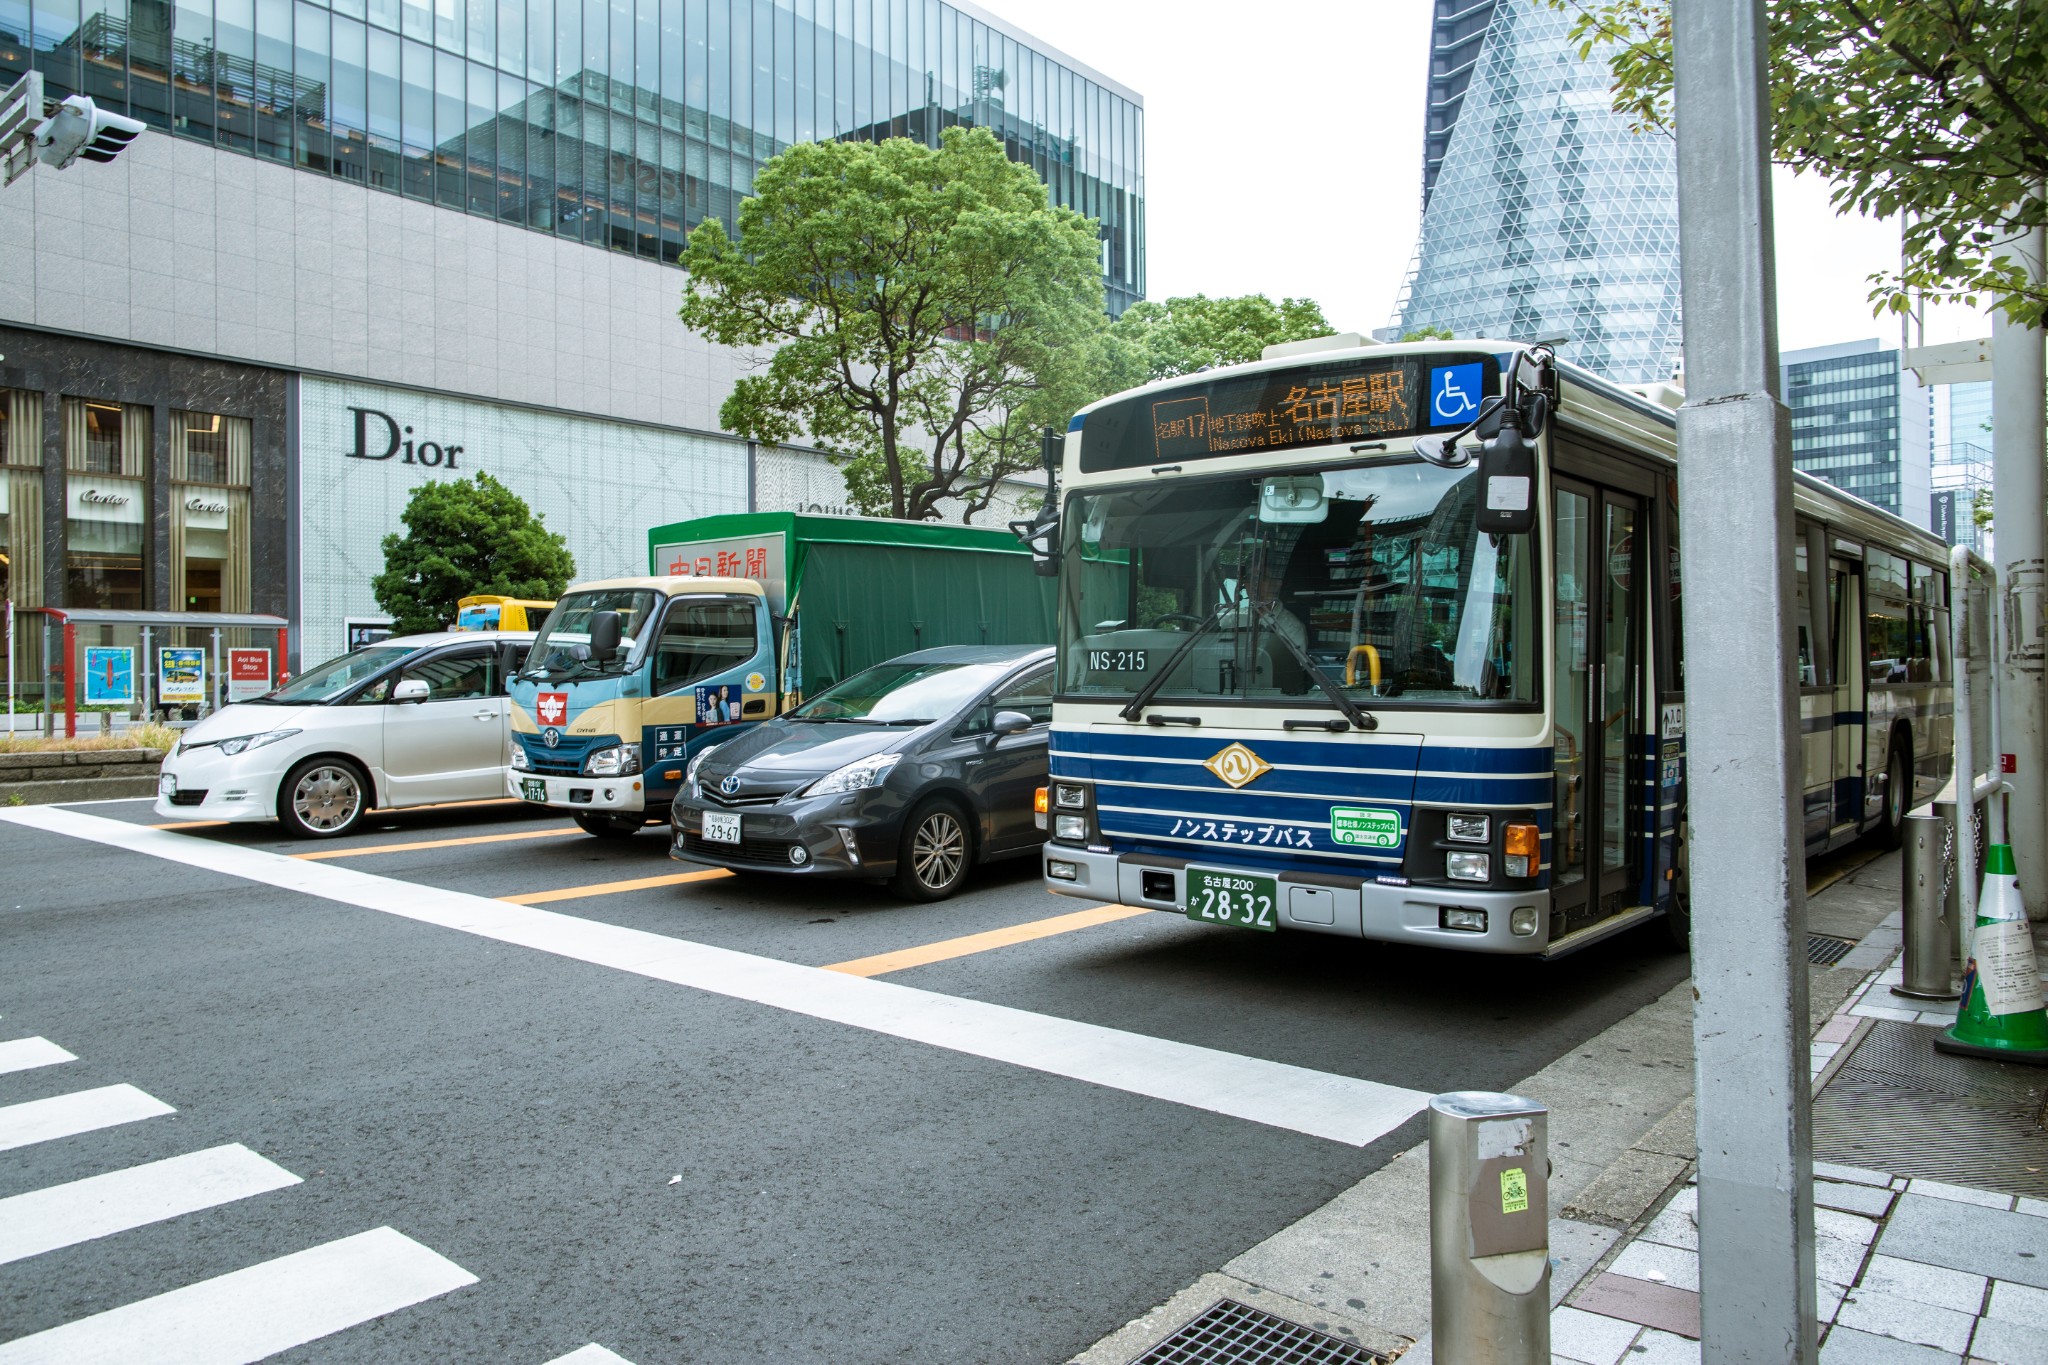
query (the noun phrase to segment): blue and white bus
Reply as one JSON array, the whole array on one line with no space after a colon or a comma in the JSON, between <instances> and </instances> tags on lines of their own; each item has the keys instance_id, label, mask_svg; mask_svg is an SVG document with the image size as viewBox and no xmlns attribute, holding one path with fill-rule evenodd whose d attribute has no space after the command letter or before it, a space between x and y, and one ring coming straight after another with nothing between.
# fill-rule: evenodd
<instances>
[{"instance_id":1,"label":"blue and white bus","mask_svg":"<svg viewBox=\"0 0 2048 1365\"><path fill-rule=\"evenodd\" d=\"M1660 915L1686 935L1683 610L1718 610L1713 585L1682 585L1674 389L1620 387L1528 347L1492 341L1375 346L1347 337L1275 348L1263 360L1150 385L1100 401L1073 418L1060 459L1058 524L1039 539L1057 558L1062 602L1044 869L1050 890L1248 928L1293 930L1504 953L1561 954ZM1807 851L1819 853L1869 833L1896 839L1905 810L1937 791L1950 761L1946 548L1937 537L1803 474L1797 477L1797 608Z\"/></svg>"}]
</instances>

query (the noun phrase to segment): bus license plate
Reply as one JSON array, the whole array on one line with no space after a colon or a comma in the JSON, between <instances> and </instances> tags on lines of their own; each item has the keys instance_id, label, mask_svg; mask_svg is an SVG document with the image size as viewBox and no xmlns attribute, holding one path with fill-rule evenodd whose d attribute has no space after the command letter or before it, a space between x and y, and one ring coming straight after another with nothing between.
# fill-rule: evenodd
<instances>
[{"instance_id":1,"label":"bus license plate","mask_svg":"<svg viewBox=\"0 0 2048 1365\"><path fill-rule=\"evenodd\" d=\"M703 838L709 842L737 844L741 841L741 816L737 813L719 813L706 811L703 817Z\"/></svg>"},{"instance_id":2,"label":"bus license plate","mask_svg":"<svg viewBox=\"0 0 2048 1365\"><path fill-rule=\"evenodd\" d=\"M1276 930L1275 911L1278 887L1274 878L1190 868L1187 874L1186 916L1192 920L1269 931Z\"/></svg>"},{"instance_id":3,"label":"bus license plate","mask_svg":"<svg viewBox=\"0 0 2048 1365\"><path fill-rule=\"evenodd\" d=\"M522 797L527 801L545 803L548 798L546 783L542 779L528 778L520 781Z\"/></svg>"}]
</instances>

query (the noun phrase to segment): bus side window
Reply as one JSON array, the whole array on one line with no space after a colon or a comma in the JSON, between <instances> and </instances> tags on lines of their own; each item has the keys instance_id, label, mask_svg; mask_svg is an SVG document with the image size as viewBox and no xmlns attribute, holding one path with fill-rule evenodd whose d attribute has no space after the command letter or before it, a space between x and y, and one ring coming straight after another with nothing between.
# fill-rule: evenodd
<instances>
[{"instance_id":1,"label":"bus side window","mask_svg":"<svg viewBox=\"0 0 2048 1365\"><path fill-rule=\"evenodd\" d=\"M1874 547L1867 547L1865 558L1865 608L1868 618L1866 638L1868 681L1874 684L1892 684L1908 682L1909 634L1908 561Z\"/></svg>"},{"instance_id":2,"label":"bus side window","mask_svg":"<svg viewBox=\"0 0 2048 1365\"><path fill-rule=\"evenodd\" d=\"M1931 567L1915 562L1910 565L1911 579L1907 659L1907 682L1930 682L1935 680L1935 660L1937 656L1935 618L1938 605L1936 590L1939 577Z\"/></svg>"},{"instance_id":3,"label":"bus side window","mask_svg":"<svg viewBox=\"0 0 2048 1365\"><path fill-rule=\"evenodd\" d=\"M1802 541L1795 544L1795 579L1798 656L1798 684L1802 689L1820 686L1812 629L1812 589L1809 554L1806 544Z\"/></svg>"}]
</instances>

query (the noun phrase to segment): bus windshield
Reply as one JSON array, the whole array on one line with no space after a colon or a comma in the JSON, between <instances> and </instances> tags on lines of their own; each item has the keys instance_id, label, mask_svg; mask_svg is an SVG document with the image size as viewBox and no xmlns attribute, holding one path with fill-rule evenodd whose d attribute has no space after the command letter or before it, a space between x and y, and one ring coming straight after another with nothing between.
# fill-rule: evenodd
<instances>
[{"instance_id":1,"label":"bus windshield","mask_svg":"<svg viewBox=\"0 0 2048 1365\"><path fill-rule=\"evenodd\" d=\"M1481 534L1475 526L1476 472L1400 460L1347 469L1303 467L1074 494L1064 512L1060 665L1061 692L1078 699L1126 700L1164 669L1157 698L1256 700L1292 707L1331 705L1323 680L1362 703L1381 697L1440 704L1534 702L1540 621L1531 587L1529 537Z\"/></svg>"}]
</instances>

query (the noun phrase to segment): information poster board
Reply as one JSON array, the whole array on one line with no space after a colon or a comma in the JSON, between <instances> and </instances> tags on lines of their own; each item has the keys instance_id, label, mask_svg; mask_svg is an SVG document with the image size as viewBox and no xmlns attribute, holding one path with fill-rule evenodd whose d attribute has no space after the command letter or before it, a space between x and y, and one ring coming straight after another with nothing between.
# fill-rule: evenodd
<instances>
[{"instance_id":1,"label":"information poster board","mask_svg":"<svg viewBox=\"0 0 2048 1365\"><path fill-rule=\"evenodd\" d=\"M131 647L107 647L89 646L84 649L84 704L88 706L129 706L135 702L135 650Z\"/></svg>"},{"instance_id":2,"label":"information poster board","mask_svg":"<svg viewBox=\"0 0 2048 1365\"><path fill-rule=\"evenodd\" d=\"M394 623L388 619L364 618L345 618L346 648L351 652L391 637Z\"/></svg>"},{"instance_id":3,"label":"information poster board","mask_svg":"<svg viewBox=\"0 0 2048 1365\"><path fill-rule=\"evenodd\" d=\"M266 695L272 688L271 651L263 648L233 648L228 651L228 702L233 703L245 701Z\"/></svg>"},{"instance_id":4,"label":"information poster board","mask_svg":"<svg viewBox=\"0 0 2048 1365\"><path fill-rule=\"evenodd\" d=\"M158 700L166 705L203 704L206 700L206 650L201 647L169 647L159 649Z\"/></svg>"}]
</instances>

